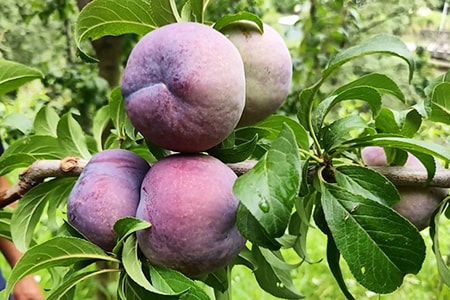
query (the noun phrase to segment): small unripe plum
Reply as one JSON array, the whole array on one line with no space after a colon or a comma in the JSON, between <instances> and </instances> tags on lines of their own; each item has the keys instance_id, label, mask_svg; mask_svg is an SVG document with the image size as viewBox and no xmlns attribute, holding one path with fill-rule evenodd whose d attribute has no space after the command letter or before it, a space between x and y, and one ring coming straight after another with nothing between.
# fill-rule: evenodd
<instances>
[{"instance_id":1,"label":"small unripe plum","mask_svg":"<svg viewBox=\"0 0 450 300\"><path fill-rule=\"evenodd\" d=\"M429 226L431 216L438 207L443 199L448 195L448 189L432 187L423 187L397 186L401 200L392 207L403 216L409 220L420 230L422 230ZM372 146L363 149L361 154L364 162L369 166L387 166L387 161L385 153L382 147ZM425 171L426 169L416 157L409 153L406 162L403 167L405 171L410 170L418 170ZM442 168L442 167L436 159L436 164L437 168Z\"/></svg>"},{"instance_id":2,"label":"small unripe plum","mask_svg":"<svg viewBox=\"0 0 450 300\"><path fill-rule=\"evenodd\" d=\"M177 154L165 158L159 161L152 167L143 180L141 191L141 198L137 211L136 216L151 223L152 227L137 232L137 236L139 247L145 256L154 264L169 267L180 271L188 276L195 277L208 273L228 264L240 251L244 247L245 241L237 229L236 222L236 213L238 201L233 192L233 185L237 176L230 168L219 160L211 156L196 154Z\"/></svg>"},{"instance_id":3,"label":"small unripe plum","mask_svg":"<svg viewBox=\"0 0 450 300\"><path fill-rule=\"evenodd\" d=\"M114 223L121 218L135 215L140 196L140 188L142 180L149 169L149 164L142 158L131 151L120 149L110 149L99 152L92 157L83 170L73 188L69 196L67 204L67 212L68 222L90 241L107 251L111 251L115 244L115 234L113 230Z\"/></svg>"},{"instance_id":4,"label":"small unripe plum","mask_svg":"<svg viewBox=\"0 0 450 300\"><path fill-rule=\"evenodd\" d=\"M222 31L233 43L238 49L244 62L244 66L246 82L246 101L245 108L238 126L244 126L251 125L266 118L277 110L289 94L292 80L292 60L288 49L283 39L275 29L265 23L263 26L263 35L259 30L255 24L247 22L239 22L226 26Z\"/></svg>"},{"instance_id":5,"label":"small unripe plum","mask_svg":"<svg viewBox=\"0 0 450 300\"><path fill-rule=\"evenodd\" d=\"M166 25L148 33L135 45L128 59L121 82L121 91L125 101L126 111L133 125L146 139L166 149L181 152L197 152L206 150L222 142L236 126L241 116L245 102L245 76L243 63L237 48L218 31L206 25L190 22L184 22Z\"/></svg>"}]
</instances>

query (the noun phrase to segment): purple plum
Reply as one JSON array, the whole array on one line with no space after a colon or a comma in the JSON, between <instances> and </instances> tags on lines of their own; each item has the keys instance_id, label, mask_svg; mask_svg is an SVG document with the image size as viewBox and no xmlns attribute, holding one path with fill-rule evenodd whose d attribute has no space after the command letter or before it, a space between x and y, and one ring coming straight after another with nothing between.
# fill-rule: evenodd
<instances>
[{"instance_id":1,"label":"purple plum","mask_svg":"<svg viewBox=\"0 0 450 300\"><path fill-rule=\"evenodd\" d=\"M113 230L113 225L118 219L129 216L135 216L140 197L140 189L142 181L149 168L149 164L142 158L131 151L119 149L110 149L99 152L92 157L80 175L68 198L67 209L68 222L90 241L107 251L111 251L115 244L115 234Z\"/></svg>"},{"instance_id":2,"label":"purple plum","mask_svg":"<svg viewBox=\"0 0 450 300\"><path fill-rule=\"evenodd\" d=\"M277 110L289 94L291 85L293 68L292 61L289 50L280 34L273 28L267 24L263 24L264 33L261 33L255 24L248 22L237 22L225 27L222 31L233 43L239 51L243 60L246 80L246 101L244 110L240 120L238 126L244 126L251 125L266 118Z\"/></svg>"},{"instance_id":3,"label":"purple plum","mask_svg":"<svg viewBox=\"0 0 450 300\"><path fill-rule=\"evenodd\" d=\"M144 178L141 190L141 198L137 211L136 216L151 223L152 227L137 232L137 236L139 247L145 256L154 264L169 267L180 271L191 278L206 274L226 265L238 254L245 244L245 240L239 232L236 226L236 213L238 201L233 192L233 185L237 176L229 167L214 157L200 154L177 154L165 158L157 162L151 169Z\"/></svg>"},{"instance_id":4,"label":"purple plum","mask_svg":"<svg viewBox=\"0 0 450 300\"><path fill-rule=\"evenodd\" d=\"M133 125L146 139L163 148L179 152L197 152L206 150L222 142L236 126L241 116L245 102L245 76L243 62L237 49L226 37L211 27L202 24L190 22L183 22L166 25L148 33L135 45L128 59L121 83L121 91L125 101L126 111Z\"/></svg>"}]
</instances>

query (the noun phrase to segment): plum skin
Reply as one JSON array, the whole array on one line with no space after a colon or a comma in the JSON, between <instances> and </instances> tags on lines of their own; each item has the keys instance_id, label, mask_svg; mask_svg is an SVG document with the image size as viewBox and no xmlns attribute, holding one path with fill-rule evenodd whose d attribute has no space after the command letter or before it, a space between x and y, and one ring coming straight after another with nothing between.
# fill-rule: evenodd
<instances>
[{"instance_id":1,"label":"plum skin","mask_svg":"<svg viewBox=\"0 0 450 300\"><path fill-rule=\"evenodd\" d=\"M229 38L238 49L243 60L246 80L246 102L244 110L238 125L239 127L251 125L266 118L277 110L289 94L291 86L293 69L292 60L288 49L283 39L280 35L274 28L267 24L263 24L263 33L262 35L254 23L240 21L227 26L220 31Z\"/></svg>"},{"instance_id":2,"label":"plum skin","mask_svg":"<svg viewBox=\"0 0 450 300\"><path fill-rule=\"evenodd\" d=\"M206 274L226 265L238 254L245 244L245 240L240 234L236 226L236 213L238 202L232 191L233 185L237 176L230 168L214 157L200 154L177 154L165 158L159 161L152 167L143 180L141 191L141 199L135 216L151 223L151 228L136 232L140 250L152 264L173 268L191 277L196 277Z\"/></svg>"},{"instance_id":3,"label":"plum skin","mask_svg":"<svg viewBox=\"0 0 450 300\"><path fill-rule=\"evenodd\" d=\"M115 234L113 230L113 225L118 219L129 216L134 217L139 202L141 182L149 168L149 164L142 158L131 151L119 149L109 149L96 153L90 160L83 170L76 182L69 196L67 204L67 215L69 223L90 241L107 251L111 251L115 244Z\"/></svg>"},{"instance_id":4,"label":"plum skin","mask_svg":"<svg viewBox=\"0 0 450 300\"><path fill-rule=\"evenodd\" d=\"M243 63L237 48L218 31L206 25L190 22L183 22L163 26L148 33L136 44L129 56L122 78L121 91L125 101L126 111L133 125L147 139L163 148L179 152L195 152L204 151L222 142L236 126L241 116L245 102L245 76Z\"/></svg>"},{"instance_id":5,"label":"plum skin","mask_svg":"<svg viewBox=\"0 0 450 300\"><path fill-rule=\"evenodd\" d=\"M430 218L433 213L439 206L441 202L448 194L448 189L444 188L428 187L419 187L397 186L401 200L392 207L400 214L409 220L420 230L422 230L429 226ZM363 149L361 152L363 160L368 166L386 166L387 164L386 156L383 148L376 146L371 146ZM408 154L408 158L404 166L405 169L417 169L425 171L425 167L421 163L416 157L409 153ZM442 168L438 161L436 161L437 168Z\"/></svg>"}]
</instances>

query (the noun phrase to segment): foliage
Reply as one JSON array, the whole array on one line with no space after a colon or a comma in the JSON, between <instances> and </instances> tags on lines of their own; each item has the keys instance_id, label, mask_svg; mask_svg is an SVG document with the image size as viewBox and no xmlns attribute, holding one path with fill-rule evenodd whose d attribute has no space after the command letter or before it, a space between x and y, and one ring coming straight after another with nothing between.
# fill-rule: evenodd
<instances>
[{"instance_id":1,"label":"foliage","mask_svg":"<svg viewBox=\"0 0 450 300\"><path fill-rule=\"evenodd\" d=\"M65 199L76 178L55 178L37 186L24 196L11 218L11 236L25 252L9 277L6 289L0 294L3 300L19 279L33 272L49 268L62 267L65 271L62 282L50 291L49 299L70 299L79 283L101 273L119 273L117 292L118 299L211 299L205 286L213 289L217 299L228 299L230 269L236 266L249 268L262 289L276 297L290 299L302 298L290 275L305 262L311 262L306 250L315 246L307 243L308 230L314 222L327 238L326 254L330 270L347 299L353 299L341 269L340 258L345 260L354 278L366 289L381 294L394 292L401 285L407 274L418 274L425 258L425 243L422 236L412 224L390 207L399 200L397 189L383 175L363 166L360 156L360 148L377 144L388 149L392 161L406 151L414 153L424 165L431 179L435 170L432 156L450 163L450 150L442 145L413 139L423 121L450 124L449 73L443 74L431 82L423 92L425 99L415 105L408 105L403 90L392 77L377 71L365 70L366 76L346 81L331 91L326 84L350 62L369 56L394 58L406 67L409 82L415 72L414 58L403 41L392 35L376 34L350 47L343 47L332 56L326 55L312 83L298 91L292 100L298 109L296 118L276 115L252 126L236 129L230 137L209 153L227 161L236 162L250 158L258 160L256 166L237 180L233 190L240 201L237 216L238 228L248 240L247 246L230 266L201 278L191 279L176 271L152 265L142 257L136 244L135 232L152 225L134 218L121 219L116 224L117 244L112 253L107 253L87 241L66 223L47 241L33 246L33 236L39 221L44 215L55 216L65 210ZM141 135L134 130L126 116L119 89L114 89L108 103L96 111L90 130L85 130L70 111L60 115L51 107L41 107L33 123L34 133L13 143L0 159L0 175L26 167L38 159L61 159L71 154L88 159L92 154L104 149L120 147L134 151L152 162L166 155L167 151L145 143ZM173 1L127 0L127 10L120 0L94 0L81 11L76 21L75 40L84 58L90 60L84 42L108 35L134 34L141 36L147 32L171 22L188 21L207 22L205 15L208 1L195 0L185 1L181 8ZM25 66L10 62L3 62L15 66L1 73L0 89L10 89L12 80L38 74ZM446 200L435 215L431 231L440 274L445 277L450 272L439 252L438 218L445 217ZM348 115L337 117L333 113L340 104L355 100L362 102L368 107L368 116ZM243 19L259 23L255 14L234 13L214 20L227 23ZM113 265L110 269L92 269L92 263L105 260ZM287 262L285 251L295 252L297 263ZM396 110L395 103L401 103L406 109ZM298 86L305 81L297 77L293 79ZM23 82L17 81L14 88Z\"/></svg>"}]
</instances>

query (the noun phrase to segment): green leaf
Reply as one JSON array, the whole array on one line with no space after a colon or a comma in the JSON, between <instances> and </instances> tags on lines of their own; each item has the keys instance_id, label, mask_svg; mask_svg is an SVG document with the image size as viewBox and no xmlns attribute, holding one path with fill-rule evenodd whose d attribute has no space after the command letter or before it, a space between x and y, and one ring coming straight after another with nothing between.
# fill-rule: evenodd
<instances>
[{"instance_id":1,"label":"green leaf","mask_svg":"<svg viewBox=\"0 0 450 300\"><path fill-rule=\"evenodd\" d=\"M352 115L335 121L331 124L321 129L321 141L325 150L329 150L337 147L347 140L351 138L353 133L356 131L363 132L368 125L364 119L359 116L354 116Z\"/></svg>"},{"instance_id":2,"label":"green leaf","mask_svg":"<svg viewBox=\"0 0 450 300\"><path fill-rule=\"evenodd\" d=\"M255 24L261 33L263 33L263 23L261 19L257 16L253 14L248 12L243 11L233 14L228 14L223 16L219 19L217 20L213 26L213 28L219 31L223 29L227 26L234 23L242 21L249 21Z\"/></svg>"},{"instance_id":3,"label":"green leaf","mask_svg":"<svg viewBox=\"0 0 450 300\"><path fill-rule=\"evenodd\" d=\"M378 134L376 135L359 138L345 142L346 147L350 148L372 146L376 146L396 148L402 149L408 151L427 154L444 160L446 161L450 161L450 149L444 146L435 143L419 140L401 137L393 135L383 134Z\"/></svg>"},{"instance_id":4,"label":"green leaf","mask_svg":"<svg viewBox=\"0 0 450 300\"><path fill-rule=\"evenodd\" d=\"M231 263L226 266L208 274L207 274L206 278L205 278L200 279L206 284L211 287L216 291L220 291L222 293L226 293L228 292L229 284L231 273L231 269L234 263L236 263L236 259L234 259ZM248 251L247 247L246 250Z\"/></svg>"},{"instance_id":5,"label":"green leaf","mask_svg":"<svg viewBox=\"0 0 450 300\"><path fill-rule=\"evenodd\" d=\"M167 296L154 293L150 292L139 285L133 281L129 275L122 271L120 278L119 276L118 288L117 290L119 299L126 300L146 300L150 299L155 300L175 300L180 297L174 296Z\"/></svg>"},{"instance_id":6,"label":"green leaf","mask_svg":"<svg viewBox=\"0 0 450 300\"><path fill-rule=\"evenodd\" d=\"M450 82L442 82L434 87L431 97L431 112L429 116L429 119L436 122L442 122L440 123L450 124Z\"/></svg>"},{"instance_id":7,"label":"green leaf","mask_svg":"<svg viewBox=\"0 0 450 300\"><path fill-rule=\"evenodd\" d=\"M386 34L380 34L374 36L367 40L355 46L349 48L337 54L330 62L322 74L325 78L342 65L352 60L366 55L377 54L386 54L398 57L405 61L409 67L409 81L413 80L412 79L415 67L414 59L412 54L407 47L405 43L401 41L398 37Z\"/></svg>"},{"instance_id":8,"label":"green leaf","mask_svg":"<svg viewBox=\"0 0 450 300\"><path fill-rule=\"evenodd\" d=\"M145 140L147 146L151 154L158 160L170 155L171 152L155 144L148 140Z\"/></svg>"},{"instance_id":9,"label":"green leaf","mask_svg":"<svg viewBox=\"0 0 450 300\"><path fill-rule=\"evenodd\" d=\"M1 211L0 212L0 236L9 240L12 240L10 227L12 215L12 212L10 211L3 210Z\"/></svg>"},{"instance_id":10,"label":"green leaf","mask_svg":"<svg viewBox=\"0 0 450 300\"><path fill-rule=\"evenodd\" d=\"M60 178L41 183L26 193L18 203L12 218L11 233L16 246L20 251L24 252L30 245L36 227L39 223L47 203L54 202L55 206L64 202L70 192L72 187L75 182L75 178ZM52 211L50 215L54 215L56 211Z\"/></svg>"},{"instance_id":11,"label":"green leaf","mask_svg":"<svg viewBox=\"0 0 450 300\"><path fill-rule=\"evenodd\" d=\"M232 262L233 265L243 265L253 271L256 270L257 266L257 262L253 256L253 254L251 250L246 247L244 247L239 254Z\"/></svg>"},{"instance_id":12,"label":"green leaf","mask_svg":"<svg viewBox=\"0 0 450 300\"><path fill-rule=\"evenodd\" d=\"M375 124L378 132L385 133L392 133L402 135L406 137L413 137L419 129L422 122L422 117L416 109L410 109L401 111L397 111L386 107L383 107L378 115L375 119Z\"/></svg>"},{"instance_id":13,"label":"green leaf","mask_svg":"<svg viewBox=\"0 0 450 300\"><path fill-rule=\"evenodd\" d=\"M92 277L99 276L110 273L115 272L120 272L120 269L101 269L97 270L89 271L77 274L69 278L65 279L63 283L55 289L51 291L51 294L45 299L50 300L57 300L66 299L65 297L71 290L76 288L77 285L86 280L92 280Z\"/></svg>"},{"instance_id":14,"label":"green leaf","mask_svg":"<svg viewBox=\"0 0 450 300\"><path fill-rule=\"evenodd\" d=\"M116 245L113 250L113 253L118 253L121 248L124 241L129 235L139 230L150 228L151 224L144 220L133 217L125 217L116 221L113 227L114 232L116 233L117 241Z\"/></svg>"},{"instance_id":15,"label":"green leaf","mask_svg":"<svg viewBox=\"0 0 450 300\"><path fill-rule=\"evenodd\" d=\"M298 146L302 149L306 150L310 149L310 145L309 136L305 128L293 119L287 116L279 115L272 115L264 120L257 123L248 127L238 128L235 133L235 138L239 141L246 141L253 138L256 134L259 138L263 138L269 140L275 140L279 135L285 124L289 126L293 130L296 140Z\"/></svg>"},{"instance_id":16,"label":"green leaf","mask_svg":"<svg viewBox=\"0 0 450 300\"><path fill-rule=\"evenodd\" d=\"M26 167L32 164L35 160L35 159L32 155L24 154L11 154L7 156L5 155L0 156L0 175L3 175L13 171L17 169Z\"/></svg>"},{"instance_id":17,"label":"green leaf","mask_svg":"<svg viewBox=\"0 0 450 300\"><path fill-rule=\"evenodd\" d=\"M101 260L118 263L118 260L105 254L103 250L97 246L85 240L71 237L56 237L41 244L35 246L26 251L16 264L8 278L6 287L2 295L10 295L14 286L20 279L28 275L36 272L40 270L63 266L69 266L82 261Z\"/></svg>"},{"instance_id":18,"label":"green leaf","mask_svg":"<svg viewBox=\"0 0 450 300\"><path fill-rule=\"evenodd\" d=\"M73 156L78 156L87 159L91 157L91 155L87 147L85 135L79 123L75 120L70 112L63 115L60 120L57 127L57 131L58 139L60 146Z\"/></svg>"},{"instance_id":19,"label":"green leaf","mask_svg":"<svg viewBox=\"0 0 450 300\"><path fill-rule=\"evenodd\" d=\"M47 225L50 230L58 230L61 225L61 219L59 214L65 207L66 202L78 177L61 177L50 180L54 182L54 186L49 188L53 189L46 196L47 199L44 201L48 202L47 213ZM49 180L44 183L50 182ZM23 200L22 198L19 202ZM21 216L24 217L25 215Z\"/></svg>"},{"instance_id":20,"label":"green leaf","mask_svg":"<svg viewBox=\"0 0 450 300\"><path fill-rule=\"evenodd\" d=\"M321 202L327 224L339 250L346 261L355 279L368 289L377 293L389 293L394 291L402 284L404 276L409 273L415 274L420 270L425 257L425 244L418 230L408 221L390 208L377 202L352 193L341 187L323 182L321 186L322 194Z\"/></svg>"},{"instance_id":21,"label":"green leaf","mask_svg":"<svg viewBox=\"0 0 450 300\"><path fill-rule=\"evenodd\" d=\"M150 275L153 286L159 290L172 295L179 295L183 294L179 299L191 299L208 300L210 299L203 289L196 285L194 281L190 279L181 273L175 270L168 268L156 266L150 266Z\"/></svg>"},{"instance_id":22,"label":"green leaf","mask_svg":"<svg viewBox=\"0 0 450 300\"><path fill-rule=\"evenodd\" d=\"M233 145L229 147L223 145L222 143L217 146L212 148L207 151L209 154L219 158L219 159L225 163L235 163L243 161L251 156L255 148L258 141L258 137L256 134L253 138L243 143L237 145Z\"/></svg>"},{"instance_id":23,"label":"green leaf","mask_svg":"<svg viewBox=\"0 0 450 300\"><path fill-rule=\"evenodd\" d=\"M110 98L109 104L110 114L114 127L117 131L117 134L120 139L124 139L126 135L127 127L133 127L130 121L125 110L125 104L119 86L112 91Z\"/></svg>"},{"instance_id":24,"label":"green leaf","mask_svg":"<svg viewBox=\"0 0 450 300\"><path fill-rule=\"evenodd\" d=\"M375 89L381 94L390 94L394 96L403 102L405 102L405 97L403 93L396 83L391 78L384 74L376 73L369 73L371 74L364 75L353 81L340 87L332 93L336 95L341 93L345 90L356 87L367 86Z\"/></svg>"},{"instance_id":25,"label":"green leaf","mask_svg":"<svg viewBox=\"0 0 450 300\"><path fill-rule=\"evenodd\" d=\"M18 130L24 134L27 135L28 133L29 135L32 130L33 125L31 121L28 117L23 114L17 113L13 113L6 115L3 119L0 125L5 128L9 128L13 129Z\"/></svg>"},{"instance_id":26,"label":"green leaf","mask_svg":"<svg viewBox=\"0 0 450 300\"><path fill-rule=\"evenodd\" d=\"M24 84L32 80L36 79L43 78L43 74L39 70L14 62L0 59L0 97L7 93L15 90Z\"/></svg>"},{"instance_id":27,"label":"green leaf","mask_svg":"<svg viewBox=\"0 0 450 300\"><path fill-rule=\"evenodd\" d=\"M427 171L427 182L423 186L427 186L431 181L434 177L436 172L436 161L432 155L425 154L420 152L410 151L409 152L417 158L418 158Z\"/></svg>"},{"instance_id":28,"label":"green leaf","mask_svg":"<svg viewBox=\"0 0 450 300\"><path fill-rule=\"evenodd\" d=\"M297 255L305 261L312 264L312 260L308 257L307 252L307 236L310 228L314 227L313 226L310 221L312 216L314 205L315 205L316 193L312 193L308 195L298 199L295 206L296 210L292 215L289 225L289 234L293 235L297 237L292 246Z\"/></svg>"},{"instance_id":29,"label":"green leaf","mask_svg":"<svg viewBox=\"0 0 450 300\"><path fill-rule=\"evenodd\" d=\"M163 291L159 290L152 285L145 275L142 269L142 264L138 256L138 247L137 240L135 235L129 235L126 239L123 245L122 259L122 263L125 270L132 280L140 286L148 291L156 294L165 295L178 295L181 293Z\"/></svg>"},{"instance_id":30,"label":"green leaf","mask_svg":"<svg viewBox=\"0 0 450 300\"><path fill-rule=\"evenodd\" d=\"M104 132L111 120L110 112L110 108L109 105L105 105L98 110L95 115L93 121L92 133L95 141L96 141L97 148L98 152L103 150L103 134Z\"/></svg>"},{"instance_id":31,"label":"green leaf","mask_svg":"<svg viewBox=\"0 0 450 300\"><path fill-rule=\"evenodd\" d=\"M344 279L340 265L340 260L341 256L339 251L331 235L327 235L327 262L330 269L337 283L341 290L348 300L353 300L355 299L348 289Z\"/></svg>"},{"instance_id":32,"label":"green leaf","mask_svg":"<svg viewBox=\"0 0 450 300\"><path fill-rule=\"evenodd\" d=\"M301 125L306 129L311 130L310 125L310 120L312 116L312 110L315 98L315 94L320 87L320 81L311 87L301 90L299 94L299 101L300 105L297 113L297 117Z\"/></svg>"},{"instance_id":33,"label":"green leaf","mask_svg":"<svg viewBox=\"0 0 450 300\"><path fill-rule=\"evenodd\" d=\"M440 75L432 80L431 81L428 86L424 89L425 94L427 98L431 98L432 93L436 86L444 82L450 82L450 70L448 70L448 71Z\"/></svg>"},{"instance_id":34,"label":"green leaf","mask_svg":"<svg viewBox=\"0 0 450 300\"><path fill-rule=\"evenodd\" d=\"M61 147L57 139L53 137L49 136L33 135L34 136L29 136L15 142L8 147L0 158L0 165L2 165L2 161L11 155L25 154L29 156L33 157L33 160L42 159L60 159L65 157L69 155L67 151Z\"/></svg>"},{"instance_id":35,"label":"green leaf","mask_svg":"<svg viewBox=\"0 0 450 300\"><path fill-rule=\"evenodd\" d=\"M54 137L57 137L57 125L60 119L58 115L55 110L48 105L44 105L38 112L35 117L33 126L35 135L46 135Z\"/></svg>"},{"instance_id":36,"label":"green leaf","mask_svg":"<svg viewBox=\"0 0 450 300\"><path fill-rule=\"evenodd\" d=\"M447 259L443 257L441 250L439 232L439 220L442 215L444 211L448 206L448 204L450 197L448 197L442 201L439 208L433 216L430 223L430 235L433 243L432 245L432 249L435 256L437 267L441 280L448 286L450 286L450 269L447 263Z\"/></svg>"},{"instance_id":37,"label":"green leaf","mask_svg":"<svg viewBox=\"0 0 450 300\"><path fill-rule=\"evenodd\" d=\"M96 40L105 36L115 36L132 33L142 36L156 28L158 23L152 16L160 10L154 12L155 1L137 0L125 0L121 1L111 0L95 0L90 2L82 9L77 18L75 25L75 38L76 44L79 49L82 42L88 40ZM84 58L90 58L80 50L82 56L87 56Z\"/></svg>"},{"instance_id":38,"label":"green leaf","mask_svg":"<svg viewBox=\"0 0 450 300\"><path fill-rule=\"evenodd\" d=\"M186 1L182 7L181 9L180 16L182 22L189 22L196 19L192 12L191 0L186 0ZM204 22L199 22L202 23Z\"/></svg>"},{"instance_id":39,"label":"green leaf","mask_svg":"<svg viewBox=\"0 0 450 300\"><path fill-rule=\"evenodd\" d=\"M280 133L278 139L273 142L271 147L267 153L255 166L252 170L237 179L234 186L234 192L236 196L240 201L240 205L244 206L258 222L269 237L281 237L284 233L287 227L292 209L299 190L302 172L302 164L299 156L299 152L293 131L289 127L285 126ZM252 236L245 237L252 241ZM245 225L238 221L238 225Z\"/></svg>"},{"instance_id":40,"label":"green leaf","mask_svg":"<svg viewBox=\"0 0 450 300\"><path fill-rule=\"evenodd\" d=\"M182 18L179 16L175 0L153 0L149 2L151 7L151 11L152 17L155 21L158 26L161 26L173 23L180 22Z\"/></svg>"},{"instance_id":41,"label":"green leaf","mask_svg":"<svg viewBox=\"0 0 450 300\"><path fill-rule=\"evenodd\" d=\"M187 2L190 2L192 12L195 17L195 21L200 23L204 23L205 21L204 14L205 16L205 10L208 4L209 0L190 0Z\"/></svg>"},{"instance_id":42,"label":"green leaf","mask_svg":"<svg viewBox=\"0 0 450 300\"><path fill-rule=\"evenodd\" d=\"M302 262L291 264L287 263L284 259L281 252L279 250L273 251L263 248L259 248L259 250L261 254L264 258L266 262L274 268L277 269L287 271L295 270L296 269L300 266Z\"/></svg>"},{"instance_id":43,"label":"green leaf","mask_svg":"<svg viewBox=\"0 0 450 300\"><path fill-rule=\"evenodd\" d=\"M335 178L338 185L344 188L349 192L359 195L367 199L370 199L384 205L391 206L400 201L400 196L394 184L381 174L369 168L353 165L343 165L337 167L335 173Z\"/></svg>"},{"instance_id":44,"label":"green leaf","mask_svg":"<svg viewBox=\"0 0 450 300\"><path fill-rule=\"evenodd\" d=\"M251 237L252 244L258 245L262 247L275 250L280 248L282 246L274 237L270 236L262 225L249 211L245 206L239 204L237 211L237 226L241 234L245 237Z\"/></svg>"},{"instance_id":45,"label":"green leaf","mask_svg":"<svg viewBox=\"0 0 450 300\"><path fill-rule=\"evenodd\" d=\"M319 132L320 128L321 128L324 121L325 117L335 105L343 101L350 100L361 100L365 101L370 105L373 115L375 116L379 113L382 104L381 100L381 96L379 92L375 89L371 87L365 86L358 86L342 91L340 94L332 96L320 102L315 111L313 122L315 132Z\"/></svg>"},{"instance_id":46,"label":"green leaf","mask_svg":"<svg viewBox=\"0 0 450 300\"><path fill-rule=\"evenodd\" d=\"M279 298L288 299L300 299L305 297L301 293L296 290L292 282L291 276L288 270L284 269L280 269L268 263L258 247L254 246L253 245L252 252L254 256L257 261L258 266L254 273L256 279L261 288L272 295ZM283 261L283 259L279 252L274 255L278 256L279 260Z\"/></svg>"}]
</instances>

